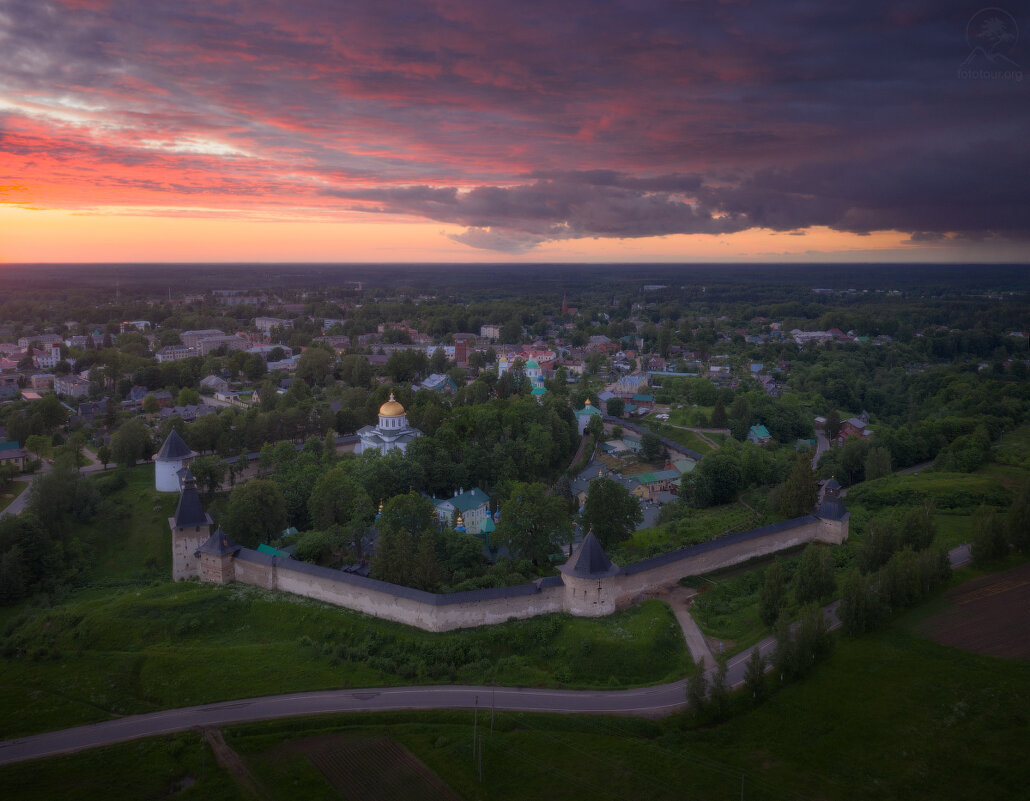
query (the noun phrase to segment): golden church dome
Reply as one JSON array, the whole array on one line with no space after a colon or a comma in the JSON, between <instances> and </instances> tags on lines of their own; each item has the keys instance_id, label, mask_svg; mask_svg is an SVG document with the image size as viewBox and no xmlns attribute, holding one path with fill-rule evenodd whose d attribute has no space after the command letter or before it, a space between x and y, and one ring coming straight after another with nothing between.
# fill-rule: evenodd
<instances>
[{"instance_id":1,"label":"golden church dome","mask_svg":"<svg viewBox=\"0 0 1030 801\"><path fill-rule=\"evenodd\" d=\"M392 392L391 392L389 400L380 407L379 412L379 416L393 418L402 416L406 413L403 405L396 401Z\"/></svg>"}]
</instances>

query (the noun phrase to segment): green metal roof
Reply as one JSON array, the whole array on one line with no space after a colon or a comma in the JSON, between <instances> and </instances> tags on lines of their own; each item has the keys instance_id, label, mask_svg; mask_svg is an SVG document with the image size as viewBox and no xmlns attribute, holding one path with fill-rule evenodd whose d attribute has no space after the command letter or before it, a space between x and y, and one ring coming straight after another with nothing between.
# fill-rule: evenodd
<instances>
[{"instance_id":1,"label":"green metal roof","mask_svg":"<svg viewBox=\"0 0 1030 801\"><path fill-rule=\"evenodd\" d=\"M283 558L290 558L290 554L284 551L275 548L266 544L261 544L256 548L257 552Z\"/></svg>"},{"instance_id":2,"label":"green metal roof","mask_svg":"<svg viewBox=\"0 0 1030 801\"><path fill-rule=\"evenodd\" d=\"M439 506L445 503L449 503L461 512L465 512L478 507L485 503L489 503L490 498L485 492L477 488L473 488L459 495L442 500L436 501L436 505Z\"/></svg>"}]
</instances>

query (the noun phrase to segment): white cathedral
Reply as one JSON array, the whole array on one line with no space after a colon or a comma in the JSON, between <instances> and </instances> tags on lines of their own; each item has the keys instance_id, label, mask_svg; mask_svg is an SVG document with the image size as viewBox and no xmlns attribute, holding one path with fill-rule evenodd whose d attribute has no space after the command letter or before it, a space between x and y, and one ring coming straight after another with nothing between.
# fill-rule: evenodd
<instances>
[{"instance_id":1,"label":"white cathedral","mask_svg":"<svg viewBox=\"0 0 1030 801\"><path fill-rule=\"evenodd\" d=\"M396 401L391 391L389 400L379 408L379 422L377 426L364 426L356 432L360 438L360 443L354 451L359 454L371 450L377 450L384 455L392 449L398 449L404 454L409 443L424 433L408 424L404 406Z\"/></svg>"}]
</instances>

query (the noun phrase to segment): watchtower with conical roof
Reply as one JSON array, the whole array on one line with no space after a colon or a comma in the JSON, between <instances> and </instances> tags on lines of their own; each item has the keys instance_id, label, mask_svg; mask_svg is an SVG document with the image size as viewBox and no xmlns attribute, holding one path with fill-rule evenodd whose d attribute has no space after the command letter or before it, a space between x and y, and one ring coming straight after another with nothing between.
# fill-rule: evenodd
<instances>
[{"instance_id":1,"label":"watchtower with conical roof","mask_svg":"<svg viewBox=\"0 0 1030 801\"><path fill-rule=\"evenodd\" d=\"M848 538L850 513L846 509L844 501L840 496L841 488L835 477L831 477L824 485L821 499L815 511L815 516L820 522L819 532L816 537L819 541L835 544L841 544Z\"/></svg>"},{"instance_id":2,"label":"watchtower with conical roof","mask_svg":"<svg viewBox=\"0 0 1030 801\"><path fill-rule=\"evenodd\" d=\"M218 528L197 550L197 556L200 562L202 580L207 582L224 584L234 580L235 576L232 559L241 547L230 538L222 529Z\"/></svg>"},{"instance_id":3,"label":"watchtower with conical roof","mask_svg":"<svg viewBox=\"0 0 1030 801\"><path fill-rule=\"evenodd\" d=\"M565 607L572 614L578 616L603 616L615 611L616 583L621 569L608 558L596 536L590 531L566 563L559 567L565 587Z\"/></svg>"},{"instance_id":4,"label":"watchtower with conical roof","mask_svg":"<svg viewBox=\"0 0 1030 801\"><path fill-rule=\"evenodd\" d=\"M181 481L181 493L175 513L169 520L172 536L172 572L173 580L180 580L192 577L201 577L201 563L197 553L201 545L209 538L212 519L203 509L194 477L187 469L182 472L181 476L176 476L177 482Z\"/></svg>"},{"instance_id":5,"label":"watchtower with conical roof","mask_svg":"<svg viewBox=\"0 0 1030 801\"><path fill-rule=\"evenodd\" d=\"M179 492L181 488L178 472L187 466L195 455L176 430L172 429L169 433L160 450L154 457L155 471L155 487L158 492Z\"/></svg>"}]
</instances>

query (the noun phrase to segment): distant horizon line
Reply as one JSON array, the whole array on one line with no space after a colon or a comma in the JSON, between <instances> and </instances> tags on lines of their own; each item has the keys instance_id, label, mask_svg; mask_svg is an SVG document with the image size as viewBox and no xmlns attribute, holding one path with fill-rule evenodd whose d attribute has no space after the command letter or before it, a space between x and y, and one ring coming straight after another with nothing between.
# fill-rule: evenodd
<instances>
[{"instance_id":1,"label":"distant horizon line","mask_svg":"<svg viewBox=\"0 0 1030 801\"><path fill-rule=\"evenodd\" d=\"M1030 266L1030 260L1012 261L977 261L967 260L945 261L755 261L697 261L681 262L659 261L549 261L545 260L532 262L402 261L266 261L255 260L222 261L126 261L0 262L0 270L11 267L118 266L252 266L324 266L450 266L455 267L606 266L687 267L698 266L767 266L772 268L787 266L832 266L853 267L857 265L876 266L926 266L949 267L974 266Z\"/></svg>"}]
</instances>

